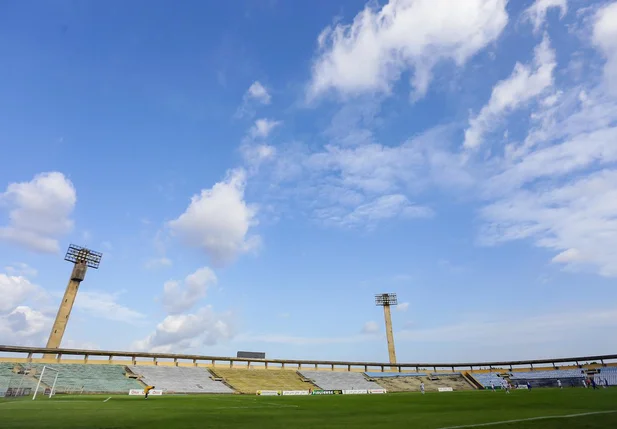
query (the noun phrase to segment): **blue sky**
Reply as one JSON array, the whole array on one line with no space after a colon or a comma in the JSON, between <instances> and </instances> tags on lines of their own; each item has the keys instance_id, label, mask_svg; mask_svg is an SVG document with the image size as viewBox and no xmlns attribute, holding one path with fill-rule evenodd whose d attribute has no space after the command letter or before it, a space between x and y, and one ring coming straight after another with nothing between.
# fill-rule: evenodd
<instances>
[{"instance_id":1,"label":"blue sky","mask_svg":"<svg viewBox=\"0 0 617 429\"><path fill-rule=\"evenodd\" d=\"M273 357L387 361L383 315L373 302L374 293L397 292L401 304L393 314L398 359L402 362L532 358L614 352L617 303L617 2L570 0L505 1L499 0L428 0L312 2L247 0L229 3L148 1L118 2L5 2L0 10L0 159L0 344L44 345L70 270L62 255L70 242L104 252L100 271L90 271L80 290L63 346L235 355L236 350L263 351Z\"/></svg>"}]
</instances>

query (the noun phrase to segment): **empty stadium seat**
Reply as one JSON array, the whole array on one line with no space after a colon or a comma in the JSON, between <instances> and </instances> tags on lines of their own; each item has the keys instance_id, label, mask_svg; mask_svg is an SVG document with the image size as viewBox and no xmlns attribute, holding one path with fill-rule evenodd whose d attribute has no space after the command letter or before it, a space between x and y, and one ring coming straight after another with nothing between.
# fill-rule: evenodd
<instances>
[{"instance_id":1,"label":"empty stadium seat","mask_svg":"<svg viewBox=\"0 0 617 429\"><path fill-rule=\"evenodd\" d=\"M518 372L513 372L510 377L512 380L525 379L557 379L580 378L585 378L585 375L583 371L579 369L571 369L567 370L556 370L540 371Z\"/></svg>"},{"instance_id":2,"label":"empty stadium seat","mask_svg":"<svg viewBox=\"0 0 617 429\"><path fill-rule=\"evenodd\" d=\"M156 366L137 365L128 367L132 372L142 376L142 381L147 384L166 391L178 393L235 393L232 389L220 381L216 381L212 379L212 374L206 368L192 367L178 367Z\"/></svg>"},{"instance_id":3,"label":"empty stadium seat","mask_svg":"<svg viewBox=\"0 0 617 429\"><path fill-rule=\"evenodd\" d=\"M392 373L393 372L367 372L365 373L368 377L373 378L377 378L400 377L425 377L428 375L425 373L400 373L396 372Z\"/></svg>"},{"instance_id":4,"label":"empty stadium seat","mask_svg":"<svg viewBox=\"0 0 617 429\"><path fill-rule=\"evenodd\" d=\"M299 371L302 375L321 388L327 390L343 390L366 389L381 389L382 387L377 383L367 380L363 374L364 373L348 372L324 371Z\"/></svg>"},{"instance_id":5,"label":"empty stadium seat","mask_svg":"<svg viewBox=\"0 0 617 429\"><path fill-rule=\"evenodd\" d=\"M94 393L125 393L132 389L140 389L144 386L137 381L126 377L125 375L126 371L124 366L120 365L88 364L23 364L23 368L29 368L37 372L32 376L38 380L44 366L53 368L59 371L55 390L59 393L73 393L77 392ZM53 379L45 377L44 384L49 384L53 382Z\"/></svg>"},{"instance_id":6,"label":"empty stadium seat","mask_svg":"<svg viewBox=\"0 0 617 429\"><path fill-rule=\"evenodd\" d=\"M470 373L482 386L487 387L491 387L491 381L496 388L502 385L503 379L494 373Z\"/></svg>"},{"instance_id":7,"label":"empty stadium seat","mask_svg":"<svg viewBox=\"0 0 617 429\"><path fill-rule=\"evenodd\" d=\"M277 369L252 369L214 368L212 371L215 375L221 377L230 385L240 393L255 394L257 390L308 390L317 387L309 382L303 380L297 372L293 370Z\"/></svg>"}]
</instances>

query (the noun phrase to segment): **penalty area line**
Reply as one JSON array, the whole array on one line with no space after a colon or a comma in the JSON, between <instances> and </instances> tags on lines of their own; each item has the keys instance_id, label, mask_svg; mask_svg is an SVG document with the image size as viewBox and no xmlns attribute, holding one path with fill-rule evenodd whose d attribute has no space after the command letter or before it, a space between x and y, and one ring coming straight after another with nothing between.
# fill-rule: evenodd
<instances>
[{"instance_id":1,"label":"penalty area line","mask_svg":"<svg viewBox=\"0 0 617 429\"><path fill-rule=\"evenodd\" d=\"M112 398L110 397L109 397L103 401L104 403L110 400Z\"/></svg>"},{"instance_id":2,"label":"penalty area line","mask_svg":"<svg viewBox=\"0 0 617 429\"><path fill-rule=\"evenodd\" d=\"M544 416L528 418L509 420L493 422L453 426L438 428L441 429L456 429L471 428L488 426L508 424L511 423L540 420L557 419L573 418L594 415L617 413L617 410L610 411L605 411L591 412L575 414L562 415L550 416Z\"/></svg>"}]
</instances>

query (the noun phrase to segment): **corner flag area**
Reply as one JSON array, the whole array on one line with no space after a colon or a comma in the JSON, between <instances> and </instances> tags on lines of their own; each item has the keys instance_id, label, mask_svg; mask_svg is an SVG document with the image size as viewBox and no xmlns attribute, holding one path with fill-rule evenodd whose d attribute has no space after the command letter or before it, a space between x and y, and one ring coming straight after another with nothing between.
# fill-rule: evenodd
<instances>
[{"instance_id":1,"label":"corner flag area","mask_svg":"<svg viewBox=\"0 0 617 429\"><path fill-rule=\"evenodd\" d=\"M7 429L45 428L52 429L95 428L122 429L147 427L151 429L188 428L318 428L373 428L456 429L480 427L538 429L617 428L617 389L597 389L572 388L568 389L516 390L509 394L487 391L413 393L374 395L291 396L197 395L152 396L147 400L140 396L98 395L58 395L51 398L0 398L0 427Z\"/></svg>"}]
</instances>

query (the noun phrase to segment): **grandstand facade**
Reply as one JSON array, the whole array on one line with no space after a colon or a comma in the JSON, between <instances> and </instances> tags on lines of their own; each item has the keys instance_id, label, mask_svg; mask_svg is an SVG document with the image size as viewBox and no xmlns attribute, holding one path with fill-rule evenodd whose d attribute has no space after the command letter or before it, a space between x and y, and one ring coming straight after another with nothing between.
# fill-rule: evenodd
<instances>
[{"instance_id":1,"label":"grandstand facade","mask_svg":"<svg viewBox=\"0 0 617 429\"><path fill-rule=\"evenodd\" d=\"M594 356L560 359L504 362L439 364L386 363L261 359L152 353L0 346L0 392L33 389L40 383L43 389L52 389L51 382L40 377L44 366L57 370L59 375L54 388L55 393L126 393L132 390L141 389L146 385L153 385L167 393L254 394L258 391L283 391L308 392L316 390L369 392L383 390L390 392L418 391L421 382L428 391L484 389L493 385L499 389L504 379L513 385L530 385L538 387L556 386L558 380L566 387L581 387L583 380L592 379L601 385L617 386L617 355Z\"/></svg>"}]
</instances>

